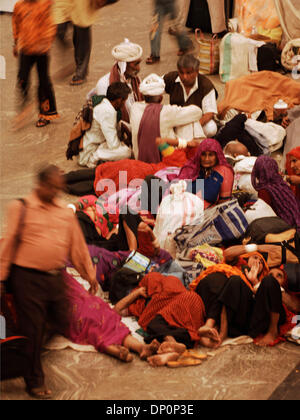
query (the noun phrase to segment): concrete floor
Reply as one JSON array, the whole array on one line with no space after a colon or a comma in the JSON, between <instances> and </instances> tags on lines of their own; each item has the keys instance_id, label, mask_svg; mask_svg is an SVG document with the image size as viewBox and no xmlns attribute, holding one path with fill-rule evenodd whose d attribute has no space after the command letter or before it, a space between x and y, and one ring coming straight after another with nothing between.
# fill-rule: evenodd
<instances>
[{"instance_id":1,"label":"concrete floor","mask_svg":"<svg viewBox=\"0 0 300 420\"><path fill-rule=\"evenodd\" d=\"M289 381L289 388L299 400L300 392L298 363L300 356L299 347L291 343L282 343L273 348L259 348L252 344L230 347L218 350L215 355L199 366L172 370L166 367L153 368L135 357L132 364L124 364L104 354L78 352L70 349L58 351L47 351L42 355L48 385L52 389L54 399L82 400L86 399L109 400L253 400L266 400L273 394L277 399L286 398L287 393L282 391L282 382L292 372L296 374L294 381ZM76 161L67 161L65 155L70 129L75 117L85 100L86 94L95 84L99 77L108 72L112 65L111 48L126 37L144 47L144 59L149 55L148 33L151 17L151 0L120 0L119 2L102 10L97 22L93 27L93 47L87 84L76 87L68 86L69 79L53 78L58 109L62 117L45 128L34 128L37 112L33 112L25 127L17 131L11 130L11 123L15 113L15 85L17 70L17 61L12 55L11 14L0 14L0 54L6 57L6 80L0 80L1 90L0 125L1 146L0 209L0 223L3 227L5 206L10 199L26 195L32 188L33 178L37 165L45 161L57 164L67 172L78 168ZM160 74L175 69L177 58L176 54L177 48L175 39L166 33L166 24L162 42L161 62L151 67L141 64L141 78L152 72ZM1 400L26 400L31 398L24 391L23 379L16 379L1 383ZM55 75L67 64L73 61L71 56L62 56L55 44L51 56L51 74ZM212 77L222 99L224 88L217 75ZM32 80L32 95L35 96L36 76ZM75 197L65 197L71 202Z\"/></svg>"}]
</instances>

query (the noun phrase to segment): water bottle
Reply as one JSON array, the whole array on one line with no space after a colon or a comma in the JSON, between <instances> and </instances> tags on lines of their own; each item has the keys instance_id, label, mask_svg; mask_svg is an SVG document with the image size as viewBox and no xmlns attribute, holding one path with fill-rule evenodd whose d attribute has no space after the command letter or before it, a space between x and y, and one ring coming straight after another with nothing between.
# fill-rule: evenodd
<instances>
[{"instance_id":1,"label":"water bottle","mask_svg":"<svg viewBox=\"0 0 300 420\"><path fill-rule=\"evenodd\" d=\"M280 124L282 123L282 119L287 116L288 106L288 105L284 100L280 99L274 104L273 109L273 121L278 124Z\"/></svg>"}]
</instances>

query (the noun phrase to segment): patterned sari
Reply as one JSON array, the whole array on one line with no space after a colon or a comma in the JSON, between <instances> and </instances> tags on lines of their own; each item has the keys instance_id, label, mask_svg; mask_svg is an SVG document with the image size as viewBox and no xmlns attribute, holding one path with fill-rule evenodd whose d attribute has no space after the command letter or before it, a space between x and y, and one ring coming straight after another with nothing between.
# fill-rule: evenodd
<instances>
[{"instance_id":1,"label":"patterned sari","mask_svg":"<svg viewBox=\"0 0 300 420\"><path fill-rule=\"evenodd\" d=\"M91 295L70 275L64 270L63 277L67 287L66 289L67 297L71 306L70 323L68 330L65 333L66 337L75 343L80 344L86 344L93 345L99 352L105 352L107 347L111 345L121 345L126 337L130 334L130 330L122 323L120 315L116 312L105 302L101 298Z\"/></svg>"}]
</instances>

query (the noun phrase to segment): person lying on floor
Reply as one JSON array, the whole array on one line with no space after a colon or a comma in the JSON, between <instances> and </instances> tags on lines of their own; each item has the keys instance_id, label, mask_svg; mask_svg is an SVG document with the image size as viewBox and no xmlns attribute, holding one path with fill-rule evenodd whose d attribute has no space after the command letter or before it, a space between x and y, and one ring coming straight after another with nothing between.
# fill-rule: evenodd
<instances>
[{"instance_id":1,"label":"person lying on floor","mask_svg":"<svg viewBox=\"0 0 300 420\"><path fill-rule=\"evenodd\" d=\"M232 167L227 162L221 147L219 143L213 139L204 139L198 147L195 156L186 163L181 169L178 175L168 175L169 182L175 182L181 180L188 180L188 184L187 191L197 195L204 200L204 207L205 209L213 205L221 203L230 199L232 195L232 191L234 178L234 173ZM152 182L159 178L152 175L146 177L142 187L142 195L151 198ZM160 180L159 186L166 192L168 185ZM165 139L157 141L164 145ZM150 209L153 208L152 203Z\"/></svg>"},{"instance_id":2,"label":"person lying on floor","mask_svg":"<svg viewBox=\"0 0 300 420\"><path fill-rule=\"evenodd\" d=\"M251 253L241 256L240 263L244 262L248 266L230 266L226 264L218 264L206 270L190 285L190 289L196 292L202 299L204 303L207 317L206 326L219 329L221 343L228 337L237 337L241 335L248 335L255 339L257 344L263 346L273 344L279 335L279 327L286 322L286 314L282 302L282 296L281 287L286 284L286 276L284 270L277 268L269 270L262 256L257 253Z\"/></svg>"},{"instance_id":3,"label":"person lying on floor","mask_svg":"<svg viewBox=\"0 0 300 420\"><path fill-rule=\"evenodd\" d=\"M121 316L109 306L109 304L99 297L92 295L87 291L69 274L63 270L63 279L66 286L66 295L70 309L69 324L64 334L69 339L73 342L79 344L88 344L92 345L99 351L115 357L124 362L131 362L133 358L130 350L138 354L142 360L144 360L156 353L159 347L159 343L154 339L150 344L145 344L133 337L129 329L121 320Z\"/></svg>"},{"instance_id":4,"label":"person lying on floor","mask_svg":"<svg viewBox=\"0 0 300 420\"><path fill-rule=\"evenodd\" d=\"M171 276L165 276L156 272L151 272L144 277L140 282L138 288L133 291L115 305L115 310L124 316L134 316L138 318L138 323L147 334L145 339L146 343L157 339L162 344L159 351L164 354L159 357L147 361L154 365L161 365L166 363L171 360L177 360L179 354L186 350L186 348L193 348L196 343L205 344L204 338L215 343L219 343L219 335L215 328L207 327L203 328L205 323L205 310L202 299L194 292L188 291L177 277Z\"/></svg>"},{"instance_id":5,"label":"person lying on floor","mask_svg":"<svg viewBox=\"0 0 300 420\"><path fill-rule=\"evenodd\" d=\"M130 90L126 83L118 82L114 82L108 87L106 97L97 105L93 109L93 119L91 127L83 136L83 149L79 153L78 161L79 165L93 168L97 166L98 161L115 161L130 158L131 154L131 149L126 145L120 141L118 133L117 115L117 111L121 109L128 97Z\"/></svg>"},{"instance_id":6,"label":"person lying on floor","mask_svg":"<svg viewBox=\"0 0 300 420\"><path fill-rule=\"evenodd\" d=\"M92 195L82 196L72 207L75 211L87 244L93 244L111 251L118 251L137 250L138 246L138 230L149 234L154 247L158 250L160 249L152 230L140 217L137 213L133 212L127 207L119 210L115 208L110 211L103 204L102 199Z\"/></svg>"}]
</instances>

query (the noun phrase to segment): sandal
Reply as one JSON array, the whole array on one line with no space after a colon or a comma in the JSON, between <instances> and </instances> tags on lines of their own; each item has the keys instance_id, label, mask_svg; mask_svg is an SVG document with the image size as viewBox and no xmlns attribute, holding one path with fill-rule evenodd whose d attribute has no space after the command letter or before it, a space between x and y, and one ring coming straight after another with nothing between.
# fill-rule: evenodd
<instances>
[{"instance_id":1,"label":"sandal","mask_svg":"<svg viewBox=\"0 0 300 420\"><path fill-rule=\"evenodd\" d=\"M51 121L44 119L46 118L39 118L39 119L36 123L36 127L43 127L51 123L49 122Z\"/></svg>"},{"instance_id":2,"label":"sandal","mask_svg":"<svg viewBox=\"0 0 300 420\"><path fill-rule=\"evenodd\" d=\"M34 398L42 400L50 399L52 398L52 394L51 391L42 386L43 387L31 388L32 389L28 388L26 390L29 395Z\"/></svg>"},{"instance_id":3,"label":"sandal","mask_svg":"<svg viewBox=\"0 0 300 420\"><path fill-rule=\"evenodd\" d=\"M172 361L167 362L167 366L170 367L174 368L181 367L196 366L201 364L202 362L201 360L197 360L194 358L179 358L178 360Z\"/></svg>"},{"instance_id":4,"label":"sandal","mask_svg":"<svg viewBox=\"0 0 300 420\"><path fill-rule=\"evenodd\" d=\"M203 353L200 353L194 350L187 350L180 356L183 357L192 358L200 360L205 360L207 359L207 355Z\"/></svg>"},{"instance_id":5,"label":"sandal","mask_svg":"<svg viewBox=\"0 0 300 420\"><path fill-rule=\"evenodd\" d=\"M160 57L158 55L158 57L151 55L146 59L146 64L154 64L160 61Z\"/></svg>"},{"instance_id":6,"label":"sandal","mask_svg":"<svg viewBox=\"0 0 300 420\"><path fill-rule=\"evenodd\" d=\"M84 83L85 83L85 79L78 76L73 76L73 77L70 82L70 85L80 85Z\"/></svg>"}]
</instances>

